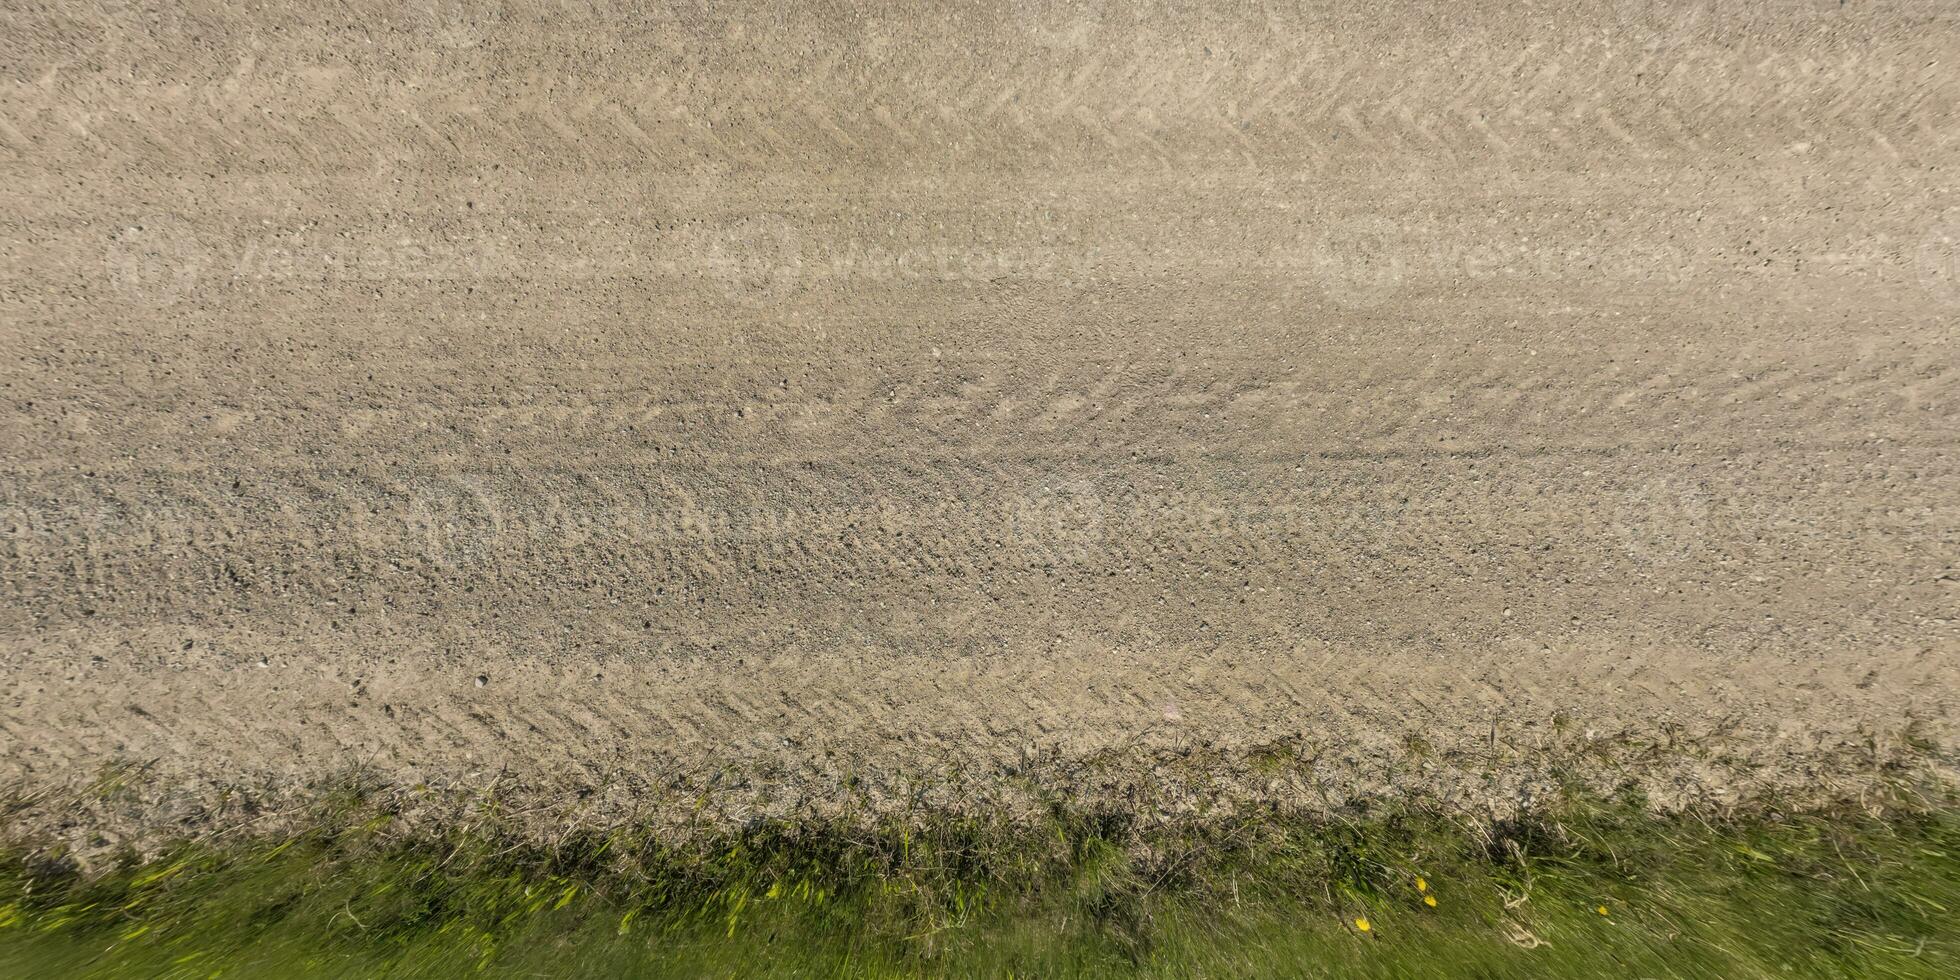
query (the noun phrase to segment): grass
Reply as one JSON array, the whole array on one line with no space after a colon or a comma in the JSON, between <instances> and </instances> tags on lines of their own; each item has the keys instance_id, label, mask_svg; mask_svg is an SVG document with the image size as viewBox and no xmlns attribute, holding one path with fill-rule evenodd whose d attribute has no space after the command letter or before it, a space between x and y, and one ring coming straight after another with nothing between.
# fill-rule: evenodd
<instances>
[{"instance_id":1,"label":"grass","mask_svg":"<svg viewBox=\"0 0 1960 980\"><path fill-rule=\"evenodd\" d=\"M947 816L908 826L855 827L772 824L676 844L644 830L579 836L546 847L480 829L435 839L396 832L393 818L353 801L322 810L311 831L287 839L189 845L85 875L56 855L19 848L0 867L0 977L547 976L901 976L1806 977L1960 977L1960 810L1936 806L1791 815L1766 806L1724 816L1655 815L1638 800L1572 796L1509 820L1465 822L1414 809L1384 809L1340 819L1270 814L1199 826L1057 807L1042 821L1011 824Z\"/></svg>"}]
</instances>

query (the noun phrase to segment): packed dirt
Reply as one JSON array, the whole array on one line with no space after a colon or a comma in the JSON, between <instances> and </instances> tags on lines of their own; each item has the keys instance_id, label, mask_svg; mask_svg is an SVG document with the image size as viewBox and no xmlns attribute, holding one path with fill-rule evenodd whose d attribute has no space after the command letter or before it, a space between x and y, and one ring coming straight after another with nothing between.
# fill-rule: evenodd
<instances>
[{"instance_id":1,"label":"packed dirt","mask_svg":"<svg viewBox=\"0 0 1960 980\"><path fill-rule=\"evenodd\" d=\"M594 0L8 3L0 13L0 778L28 795L132 765L186 799L240 784L298 785L360 765L394 785L593 787L675 771L728 772L750 809L810 805L853 785L1009 784L1035 759L1143 759L1299 745L1341 799L1422 778L1493 795L1549 746L1693 747L1666 779L1709 793L1846 778L1846 752L1944 744L1956 711L1960 556L1959 6L1928 2L1273 3L631 4Z\"/></svg>"}]
</instances>

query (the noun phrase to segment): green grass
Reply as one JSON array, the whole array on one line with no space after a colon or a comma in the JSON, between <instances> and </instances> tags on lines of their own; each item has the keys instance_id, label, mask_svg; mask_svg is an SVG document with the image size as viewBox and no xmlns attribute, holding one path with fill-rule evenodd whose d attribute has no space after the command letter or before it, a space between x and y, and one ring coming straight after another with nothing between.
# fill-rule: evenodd
<instances>
[{"instance_id":1,"label":"green grass","mask_svg":"<svg viewBox=\"0 0 1960 980\"><path fill-rule=\"evenodd\" d=\"M941 818L908 828L768 825L676 846L634 830L568 839L547 848L483 830L430 840L401 833L389 816L351 804L320 815L313 831L290 839L191 845L85 876L56 857L20 849L0 867L0 976L260 977L318 976L967 976L1746 977L1960 977L1960 810L1928 806L1887 813L1781 814L1767 807L1728 817L1654 816L1636 801L1572 798L1508 822L1463 823L1417 810L1385 810L1338 820L1276 815L1205 825L1143 825L1118 813L1057 810L1034 824Z\"/></svg>"}]
</instances>

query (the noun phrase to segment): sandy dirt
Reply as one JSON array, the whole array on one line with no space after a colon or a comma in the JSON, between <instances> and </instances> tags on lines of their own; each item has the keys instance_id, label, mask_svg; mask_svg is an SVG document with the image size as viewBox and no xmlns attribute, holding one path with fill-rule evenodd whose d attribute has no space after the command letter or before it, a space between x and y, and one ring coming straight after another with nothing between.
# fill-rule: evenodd
<instances>
[{"instance_id":1,"label":"sandy dirt","mask_svg":"<svg viewBox=\"0 0 1960 980\"><path fill-rule=\"evenodd\" d=\"M500 774L524 784L571 786L674 766L739 771L756 800L820 797L854 775L1008 780L1026 760L1311 742L1353 787L1424 757L1468 780L1535 738L1719 745L1720 782L1817 780L1848 746L1946 736L1960 692L1960 250L1960 8L1945 2L1390 4L616 4L605 0L181 3L7 1L0 18L0 776L18 787L74 783L130 761L177 787L304 780L362 764L404 785Z\"/></svg>"}]
</instances>

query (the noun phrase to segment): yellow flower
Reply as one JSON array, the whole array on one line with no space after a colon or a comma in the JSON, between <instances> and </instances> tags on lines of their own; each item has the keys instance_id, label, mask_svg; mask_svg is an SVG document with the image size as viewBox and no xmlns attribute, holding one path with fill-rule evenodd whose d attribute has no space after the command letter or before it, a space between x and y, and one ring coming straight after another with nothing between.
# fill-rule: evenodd
<instances>
[{"instance_id":1,"label":"yellow flower","mask_svg":"<svg viewBox=\"0 0 1960 980\"><path fill-rule=\"evenodd\" d=\"M1597 914L1601 916L1608 916L1609 912L1608 907L1601 905L1596 908Z\"/></svg>"},{"instance_id":2,"label":"yellow flower","mask_svg":"<svg viewBox=\"0 0 1960 980\"><path fill-rule=\"evenodd\" d=\"M1369 932L1371 929L1371 925L1368 919L1364 917L1358 917L1354 919L1354 925L1357 930L1361 932Z\"/></svg>"},{"instance_id":3,"label":"yellow flower","mask_svg":"<svg viewBox=\"0 0 1960 980\"><path fill-rule=\"evenodd\" d=\"M1424 904L1432 908L1437 906L1437 902L1435 896L1431 895L1424 895Z\"/></svg>"},{"instance_id":4,"label":"yellow flower","mask_svg":"<svg viewBox=\"0 0 1960 980\"><path fill-rule=\"evenodd\" d=\"M1417 877L1415 880L1415 886L1419 892L1427 892L1427 882L1421 877Z\"/></svg>"}]
</instances>

